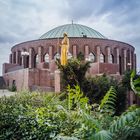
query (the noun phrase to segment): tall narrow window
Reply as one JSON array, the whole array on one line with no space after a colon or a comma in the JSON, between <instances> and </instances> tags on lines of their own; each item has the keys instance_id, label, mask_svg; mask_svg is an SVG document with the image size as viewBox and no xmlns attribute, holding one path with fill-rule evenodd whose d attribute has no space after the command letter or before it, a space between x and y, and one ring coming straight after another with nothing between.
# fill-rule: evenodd
<instances>
[{"instance_id":1,"label":"tall narrow window","mask_svg":"<svg viewBox=\"0 0 140 140\"><path fill-rule=\"evenodd\" d=\"M13 55L13 60L15 64L16 62L16 52L14 52Z\"/></svg>"},{"instance_id":2,"label":"tall narrow window","mask_svg":"<svg viewBox=\"0 0 140 140\"><path fill-rule=\"evenodd\" d=\"M45 63L49 63L49 54L47 52L44 57L44 59Z\"/></svg>"},{"instance_id":3,"label":"tall narrow window","mask_svg":"<svg viewBox=\"0 0 140 140\"><path fill-rule=\"evenodd\" d=\"M101 52L100 57L100 63L104 63L105 61L104 53L103 55Z\"/></svg>"},{"instance_id":4,"label":"tall narrow window","mask_svg":"<svg viewBox=\"0 0 140 140\"><path fill-rule=\"evenodd\" d=\"M122 59L120 55L119 57L119 71L121 75L122 73Z\"/></svg>"},{"instance_id":5,"label":"tall narrow window","mask_svg":"<svg viewBox=\"0 0 140 140\"><path fill-rule=\"evenodd\" d=\"M114 63L114 58L112 54L110 54L109 57L109 63Z\"/></svg>"},{"instance_id":6,"label":"tall narrow window","mask_svg":"<svg viewBox=\"0 0 140 140\"><path fill-rule=\"evenodd\" d=\"M92 53L90 53L89 56L89 61L94 62L95 62L95 55Z\"/></svg>"},{"instance_id":7,"label":"tall narrow window","mask_svg":"<svg viewBox=\"0 0 140 140\"><path fill-rule=\"evenodd\" d=\"M69 51L68 55L68 59L72 58L72 55Z\"/></svg>"},{"instance_id":8,"label":"tall narrow window","mask_svg":"<svg viewBox=\"0 0 140 140\"><path fill-rule=\"evenodd\" d=\"M26 56L25 68L29 68L29 56Z\"/></svg>"},{"instance_id":9,"label":"tall narrow window","mask_svg":"<svg viewBox=\"0 0 140 140\"><path fill-rule=\"evenodd\" d=\"M58 53L56 53L54 57L55 61L57 59L60 59L60 54Z\"/></svg>"},{"instance_id":10,"label":"tall narrow window","mask_svg":"<svg viewBox=\"0 0 140 140\"><path fill-rule=\"evenodd\" d=\"M34 67L35 69L39 61L38 55L37 53L34 57Z\"/></svg>"},{"instance_id":11,"label":"tall narrow window","mask_svg":"<svg viewBox=\"0 0 140 140\"><path fill-rule=\"evenodd\" d=\"M35 57L35 62L38 63L39 62L38 55L38 53Z\"/></svg>"}]
</instances>

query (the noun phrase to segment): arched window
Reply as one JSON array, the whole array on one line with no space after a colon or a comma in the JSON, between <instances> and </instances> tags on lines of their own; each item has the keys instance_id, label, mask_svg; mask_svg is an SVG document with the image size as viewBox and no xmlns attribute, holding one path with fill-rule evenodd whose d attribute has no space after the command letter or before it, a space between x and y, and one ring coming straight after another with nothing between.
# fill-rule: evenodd
<instances>
[{"instance_id":1,"label":"arched window","mask_svg":"<svg viewBox=\"0 0 140 140\"><path fill-rule=\"evenodd\" d=\"M44 57L44 59L45 63L49 63L49 54L47 52Z\"/></svg>"},{"instance_id":2,"label":"arched window","mask_svg":"<svg viewBox=\"0 0 140 140\"><path fill-rule=\"evenodd\" d=\"M95 62L95 55L92 53L90 53L89 56L89 61L94 62Z\"/></svg>"},{"instance_id":3,"label":"arched window","mask_svg":"<svg viewBox=\"0 0 140 140\"><path fill-rule=\"evenodd\" d=\"M114 58L112 54L110 54L109 59L109 63L114 63Z\"/></svg>"},{"instance_id":4,"label":"arched window","mask_svg":"<svg viewBox=\"0 0 140 140\"><path fill-rule=\"evenodd\" d=\"M68 59L72 58L72 55L69 51L68 55Z\"/></svg>"},{"instance_id":5,"label":"arched window","mask_svg":"<svg viewBox=\"0 0 140 140\"><path fill-rule=\"evenodd\" d=\"M16 81L14 79L12 82L12 86L16 86Z\"/></svg>"},{"instance_id":6,"label":"arched window","mask_svg":"<svg viewBox=\"0 0 140 140\"><path fill-rule=\"evenodd\" d=\"M60 54L58 53L56 53L54 57L55 61L57 59L60 59Z\"/></svg>"},{"instance_id":7,"label":"arched window","mask_svg":"<svg viewBox=\"0 0 140 140\"><path fill-rule=\"evenodd\" d=\"M103 55L101 52L100 57L100 63L104 63L105 61L104 53Z\"/></svg>"},{"instance_id":8,"label":"arched window","mask_svg":"<svg viewBox=\"0 0 140 140\"><path fill-rule=\"evenodd\" d=\"M29 56L30 55L26 56L25 68L29 68Z\"/></svg>"},{"instance_id":9,"label":"arched window","mask_svg":"<svg viewBox=\"0 0 140 140\"><path fill-rule=\"evenodd\" d=\"M35 57L35 62L38 63L39 62L38 53Z\"/></svg>"},{"instance_id":10,"label":"arched window","mask_svg":"<svg viewBox=\"0 0 140 140\"><path fill-rule=\"evenodd\" d=\"M14 52L13 55L13 63L16 63L16 52Z\"/></svg>"},{"instance_id":11,"label":"arched window","mask_svg":"<svg viewBox=\"0 0 140 140\"><path fill-rule=\"evenodd\" d=\"M39 61L38 55L37 53L34 57L34 67L35 69Z\"/></svg>"}]
</instances>

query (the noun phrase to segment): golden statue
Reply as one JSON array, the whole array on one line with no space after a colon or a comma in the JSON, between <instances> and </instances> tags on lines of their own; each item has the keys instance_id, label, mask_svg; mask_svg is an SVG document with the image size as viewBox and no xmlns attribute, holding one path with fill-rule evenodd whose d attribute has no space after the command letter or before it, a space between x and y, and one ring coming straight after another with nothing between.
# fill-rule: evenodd
<instances>
[{"instance_id":1,"label":"golden statue","mask_svg":"<svg viewBox=\"0 0 140 140\"><path fill-rule=\"evenodd\" d=\"M67 33L64 33L63 35L64 37L60 45L61 49L61 56L60 61L61 59L61 65L63 65L63 66L67 64L68 55L69 47L69 39Z\"/></svg>"}]
</instances>

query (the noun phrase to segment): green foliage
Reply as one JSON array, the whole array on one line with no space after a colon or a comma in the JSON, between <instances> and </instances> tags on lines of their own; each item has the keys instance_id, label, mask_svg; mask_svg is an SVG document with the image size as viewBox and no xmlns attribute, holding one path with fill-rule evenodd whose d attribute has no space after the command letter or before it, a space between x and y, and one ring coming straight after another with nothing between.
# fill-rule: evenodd
<instances>
[{"instance_id":1,"label":"green foliage","mask_svg":"<svg viewBox=\"0 0 140 140\"><path fill-rule=\"evenodd\" d=\"M81 52L79 52L77 56L77 58L79 61L83 61L84 59L84 54Z\"/></svg>"},{"instance_id":2,"label":"green foliage","mask_svg":"<svg viewBox=\"0 0 140 140\"><path fill-rule=\"evenodd\" d=\"M46 104L45 99L46 101L46 96L42 95L41 96L38 94L34 93L30 94L26 93L21 95L16 95L16 97L4 98L6 97L1 98L0 103L0 110L1 108L0 117L0 128L1 130L0 135L0 139L4 139L2 140L9 139L48 139L53 135L57 133L57 125L53 123L53 118L51 118L51 111L49 115L49 108L44 108L44 107ZM42 109L46 109L45 111ZM48 116L45 115L48 114ZM58 117L57 115L56 119ZM47 111L46 113L44 112ZM48 123L51 122L50 124Z\"/></svg>"},{"instance_id":3,"label":"green foliage","mask_svg":"<svg viewBox=\"0 0 140 140\"><path fill-rule=\"evenodd\" d=\"M109 90L101 101L101 103L99 107L100 110L103 111L107 111L107 113L112 114L114 114L115 110L115 106L116 98L117 98L115 89L114 89L112 85Z\"/></svg>"},{"instance_id":4,"label":"green foliage","mask_svg":"<svg viewBox=\"0 0 140 140\"><path fill-rule=\"evenodd\" d=\"M90 66L90 62L83 62L78 60L78 59L73 58L69 60L68 61L68 62L66 66L62 66L59 61L56 61L56 63L58 67L62 73L62 81L63 79L62 83L65 89L69 84L72 88L73 87L78 84L81 88L83 82L85 78L85 73L86 75L87 70Z\"/></svg>"},{"instance_id":5,"label":"green foliage","mask_svg":"<svg viewBox=\"0 0 140 140\"><path fill-rule=\"evenodd\" d=\"M140 96L140 77L138 74L137 76L134 70L131 74L131 78L130 81L131 87L136 95Z\"/></svg>"},{"instance_id":6,"label":"green foliage","mask_svg":"<svg viewBox=\"0 0 140 140\"><path fill-rule=\"evenodd\" d=\"M55 137L54 140L78 140L78 138L74 137L63 136L59 136L59 135Z\"/></svg>"},{"instance_id":7,"label":"green foliage","mask_svg":"<svg viewBox=\"0 0 140 140\"><path fill-rule=\"evenodd\" d=\"M114 122L110 127L110 131L112 134L114 140L138 140L140 137L140 132L139 134L140 128L140 108L136 108L132 109L128 109L128 111L124 113L115 121Z\"/></svg>"},{"instance_id":8,"label":"green foliage","mask_svg":"<svg viewBox=\"0 0 140 140\"><path fill-rule=\"evenodd\" d=\"M12 85L12 86L8 88L8 90L13 92L17 91L17 89L15 85Z\"/></svg>"},{"instance_id":9,"label":"green foliage","mask_svg":"<svg viewBox=\"0 0 140 140\"><path fill-rule=\"evenodd\" d=\"M76 109L80 108L84 109L88 109L88 98L87 97L83 97L84 95L79 86L77 84L72 90L69 85L67 89L67 90L69 94L68 95L68 109L70 110L74 108Z\"/></svg>"},{"instance_id":10,"label":"green foliage","mask_svg":"<svg viewBox=\"0 0 140 140\"><path fill-rule=\"evenodd\" d=\"M97 133L93 136L93 140L112 140L112 136L110 132L108 131L103 130Z\"/></svg>"},{"instance_id":11,"label":"green foliage","mask_svg":"<svg viewBox=\"0 0 140 140\"><path fill-rule=\"evenodd\" d=\"M116 109L116 110L115 114L118 115L122 113L126 108L126 88L122 85L123 84L119 82L115 79L110 77L108 77L105 75L101 76L97 76L92 78L87 78L83 83L82 89L85 95L88 97L91 104L95 103L99 104L102 99L111 86L113 86L116 92L116 97L117 95L116 102L116 107L115 105Z\"/></svg>"},{"instance_id":12,"label":"green foliage","mask_svg":"<svg viewBox=\"0 0 140 140\"><path fill-rule=\"evenodd\" d=\"M91 103L95 102L99 103L99 102L103 97L105 94L109 89L111 85L109 78L107 76L103 75L104 76L98 76L91 78L86 78L84 82L83 80L83 85L82 87L83 91L86 95L87 96L89 97Z\"/></svg>"},{"instance_id":13,"label":"green foliage","mask_svg":"<svg viewBox=\"0 0 140 140\"><path fill-rule=\"evenodd\" d=\"M66 99L61 97L65 95L56 95L53 93L39 93L35 92L31 93L27 91L23 91L23 92L14 96L8 97L10 98L4 97L0 98L0 139L3 140L61 140L59 139L66 140L126 140L138 140L140 137L139 131L140 129L140 109L136 106L131 107L125 112L120 116L115 116L111 114L114 112L116 100L116 92L114 88L110 86L110 89L102 100L100 104L96 104L90 105L88 99L81 90L81 88L77 85L72 88L69 85L65 94Z\"/></svg>"},{"instance_id":14,"label":"green foliage","mask_svg":"<svg viewBox=\"0 0 140 140\"><path fill-rule=\"evenodd\" d=\"M49 94L45 94L25 92L16 95L9 98L4 97L0 99L0 130L1 128L0 135L0 139L18 139L22 140L31 139L35 139L40 140L57 138L58 139L61 137L72 137L76 139L76 137L79 139L89 137L90 134L96 130L96 125L91 124L90 122L93 122L90 115L90 111L91 107L88 104L88 100L83 94L78 86L75 86L75 88L71 90L68 86L68 91L67 98L63 100L59 100L62 95Z\"/></svg>"},{"instance_id":15,"label":"green foliage","mask_svg":"<svg viewBox=\"0 0 140 140\"><path fill-rule=\"evenodd\" d=\"M122 78L122 85L127 89L130 91L131 90L130 79L132 71L133 70L129 71L131 70L128 71L127 70L124 74Z\"/></svg>"},{"instance_id":16,"label":"green foliage","mask_svg":"<svg viewBox=\"0 0 140 140\"><path fill-rule=\"evenodd\" d=\"M90 66L90 62L84 62L82 59L82 54L80 53L79 52L78 59L71 58L73 59L68 60L68 64L66 66L62 66L58 60L56 63L58 67L61 71L62 77L62 84L60 84L64 86L61 88L65 90L68 85L70 85L70 87L73 87L78 84L83 92L83 94L89 98L89 103L91 104L95 103L99 104L101 100L105 95L108 90L109 90L110 86L113 86L115 89L117 94L116 105L116 110L115 114L118 115L120 115L126 108L126 95L127 87L126 89L127 84L125 83L129 83L128 76L127 78L128 73L125 77L122 83L118 82L118 81L111 77L109 77L104 74L103 76L90 77L85 77L87 71ZM130 77L130 72L129 75Z\"/></svg>"}]
</instances>

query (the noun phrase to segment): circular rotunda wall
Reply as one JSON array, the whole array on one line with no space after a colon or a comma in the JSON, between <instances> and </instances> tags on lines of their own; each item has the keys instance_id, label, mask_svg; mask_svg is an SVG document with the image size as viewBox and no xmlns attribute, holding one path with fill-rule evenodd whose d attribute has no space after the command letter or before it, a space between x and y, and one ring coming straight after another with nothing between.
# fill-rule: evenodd
<instances>
[{"instance_id":1,"label":"circular rotunda wall","mask_svg":"<svg viewBox=\"0 0 140 140\"><path fill-rule=\"evenodd\" d=\"M68 24L60 26L59 26L49 31L42 35L39 39L25 42L16 45L11 49L13 58L15 59L19 57L21 57L20 52L24 51L24 50L29 52L30 53L32 49L32 57L34 58L37 54L41 55L41 57L40 61L44 63L44 58L45 54L49 54L50 61L54 59L56 53L60 53L60 49L58 46L58 40L60 43L63 37L63 33L66 32L68 35L70 42L70 50L69 50L72 56L77 57L78 53L82 52L85 58L85 59L92 53L95 57L94 63L95 62L99 62L100 56L98 55L102 54L104 57L104 62L101 63L109 63L108 58L111 53L113 59L114 59L112 63L117 64L121 62L123 66L124 60L125 58L129 59L124 61L130 62L130 58L132 63L136 63L134 61L134 47L126 43L118 41L108 39L100 33L97 31L89 27L83 25L77 24ZM119 58L123 59L121 60L123 61L119 62ZM13 62L16 63L17 59Z\"/></svg>"}]
</instances>

